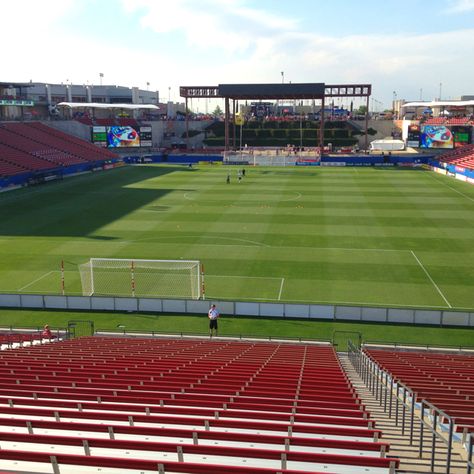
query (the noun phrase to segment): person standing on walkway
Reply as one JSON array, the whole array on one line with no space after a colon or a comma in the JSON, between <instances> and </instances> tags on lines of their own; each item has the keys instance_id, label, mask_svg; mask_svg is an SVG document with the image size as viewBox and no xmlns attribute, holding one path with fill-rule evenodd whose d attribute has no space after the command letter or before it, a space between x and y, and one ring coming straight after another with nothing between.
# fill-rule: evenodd
<instances>
[{"instance_id":1,"label":"person standing on walkway","mask_svg":"<svg viewBox=\"0 0 474 474\"><path fill-rule=\"evenodd\" d=\"M215 304L212 304L208 312L209 324L209 334L211 338L214 330L214 335L217 336L218 330L218 326L217 321L220 315L219 311L217 309Z\"/></svg>"}]
</instances>

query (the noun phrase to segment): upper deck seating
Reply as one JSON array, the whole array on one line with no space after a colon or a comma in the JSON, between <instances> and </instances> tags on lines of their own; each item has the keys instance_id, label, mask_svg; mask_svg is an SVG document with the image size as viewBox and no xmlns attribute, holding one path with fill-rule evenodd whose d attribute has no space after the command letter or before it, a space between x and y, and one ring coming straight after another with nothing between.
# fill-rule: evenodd
<instances>
[{"instance_id":1,"label":"upper deck seating","mask_svg":"<svg viewBox=\"0 0 474 474\"><path fill-rule=\"evenodd\" d=\"M94 125L93 120L89 117L78 117L73 120L75 120L85 125L92 126Z\"/></svg>"},{"instance_id":2,"label":"upper deck seating","mask_svg":"<svg viewBox=\"0 0 474 474\"><path fill-rule=\"evenodd\" d=\"M139 124L137 120L133 118L118 118L117 121L119 125L124 126L129 126L135 129L138 129L140 125Z\"/></svg>"},{"instance_id":3,"label":"upper deck seating","mask_svg":"<svg viewBox=\"0 0 474 474\"><path fill-rule=\"evenodd\" d=\"M106 126L113 126L117 125L116 120L113 118L97 118L96 117L95 122L97 125Z\"/></svg>"}]
</instances>

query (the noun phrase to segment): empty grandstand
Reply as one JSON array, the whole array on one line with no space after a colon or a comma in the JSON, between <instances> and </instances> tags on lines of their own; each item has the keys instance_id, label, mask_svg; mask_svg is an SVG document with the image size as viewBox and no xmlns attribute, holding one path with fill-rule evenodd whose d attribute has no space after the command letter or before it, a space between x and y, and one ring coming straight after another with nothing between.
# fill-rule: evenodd
<instances>
[{"instance_id":1,"label":"empty grandstand","mask_svg":"<svg viewBox=\"0 0 474 474\"><path fill-rule=\"evenodd\" d=\"M471 350L457 351L453 349L405 347L397 348L372 344L368 344L361 350L351 346L349 357L355 370L350 380L358 379L366 387L369 399L373 399L373 406L377 407L378 415L374 412L378 420L383 417L396 427L407 440L402 449L406 449L406 458L403 462L412 467L406 472L425 472L470 473L474 467L473 460L474 434L474 412L472 408L473 389L472 378L474 367L474 358ZM359 391L363 401L367 402L367 398ZM426 467L421 466L424 458Z\"/></svg>"},{"instance_id":2,"label":"empty grandstand","mask_svg":"<svg viewBox=\"0 0 474 474\"><path fill-rule=\"evenodd\" d=\"M328 345L279 343L165 339L93 337L25 347L1 352L0 361L2 403L0 410L1 467L5 469L11 468L48 473L52 465L55 472L76 472L82 465L101 469L116 468L121 472L147 471L193 473L292 473L297 474L325 472L340 473L392 473L400 462L387 454L389 448L341 368L333 348Z\"/></svg>"},{"instance_id":3,"label":"empty grandstand","mask_svg":"<svg viewBox=\"0 0 474 474\"><path fill-rule=\"evenodd\" d=\"M447 152L443 154L439 157L440 161L449 164L454 165L472 170L474 170L474 145L466 145L466 146Z\"/></svg>"},{"instance_id":4,"label":"empty grandstand","mask_svg":"<svg viewBox=\"0 0 474 474\"><path fill-rule=\"evenodd\" d=\"M25 180L30 176L39 176L43 173L54 175L61 175L70 168L70 172L88 170L95 166L102 164L108 161L117 159L117 155L106 149L99 148L88 142L38 122L17 123L13 122L5 122L0 125L0 178L6 178L22 174Z\"/></svg>"}]
</instances>

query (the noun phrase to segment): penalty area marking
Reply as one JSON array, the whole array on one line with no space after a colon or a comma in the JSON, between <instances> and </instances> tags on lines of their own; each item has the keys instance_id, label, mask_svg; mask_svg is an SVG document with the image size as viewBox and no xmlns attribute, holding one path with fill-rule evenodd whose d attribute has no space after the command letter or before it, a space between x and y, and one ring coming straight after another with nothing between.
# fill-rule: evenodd
<instances>
[{"instance_id":1,"label":"penalty area marking","mask_svg":"<svg viewBox=\"0 0 474 474\"><path fill-rule=\"evenodd\" d=\"M302 196L303 195L299 192L295 192L296 196L291 198L285 199L281 199L280 202L284 202L293 201L299 200Z\"/></svg>"},{"instance_id":2,"label":"penalty area marking","mask_svg":"<svg viewBox=\"0 0 474 474\"><path fill-rule=\"evenodd\" d=\"M451 305L443 293L433 279L427 270L419 259L414 252L414 251L410 250L411 253L421 268L427 276L437 291L446 303L450 309L451 308L453 307Z\"/></svg>"},{"instance_id":3,"label":"penalty area marking","mask_svg":"<svg viewBox=\"0 0 474 474\"><path fill-rule=\"evenodd\" d=\"M282 202L295 201L301 199L302 195L300 192L294 192L295 195L291 197L284 199L274 200L270 202ZM191 201L195 201L198 200L194 198L189 196L190 193L186 192L183 195L184 199ZM262 200L260 197L259 199L255 199L258 200Z\"/></svg>"},{"instance_id":4,"label":"penalty area marking","mask_svg":"<svg viewBox=\"0 0 474 474\"><path fill-rule=\"evenodd\" d=\"M57 270L53 270L46 273L27 284L17 290L18 292L22 292L25 289L50 275L50 274L58 272Z\"/></svg>"},{"instance_id":5,"label":"penalty area marking","mask_svg":"<svg viewBox=\"0 0 474 474\"><path fill-rule=\"evenodd\" d=\"M280 301L282 293L284 283L285 279L283 278L281 278L281 283L278 296L278 301Z\"/></svg>"}]
</instances>

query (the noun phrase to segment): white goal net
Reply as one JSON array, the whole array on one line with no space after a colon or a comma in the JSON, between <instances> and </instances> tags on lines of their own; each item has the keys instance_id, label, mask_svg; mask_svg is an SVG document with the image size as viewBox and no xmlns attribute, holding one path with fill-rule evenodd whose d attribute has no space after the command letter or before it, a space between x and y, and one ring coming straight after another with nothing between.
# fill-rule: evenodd
<instances>
[{"instance_id":1,"label":"white goal net","mask_svg":"<svg viewBox=\"0 0 474 474\"><path fill-rule=\"evenodd\" d=\"M158 260L91 258L89 262L79 265L83 296L97 295L120 296L178 298L198 299L203 297L202 267L199 261L179 260Z\"/></svg>"}]
</instances>

